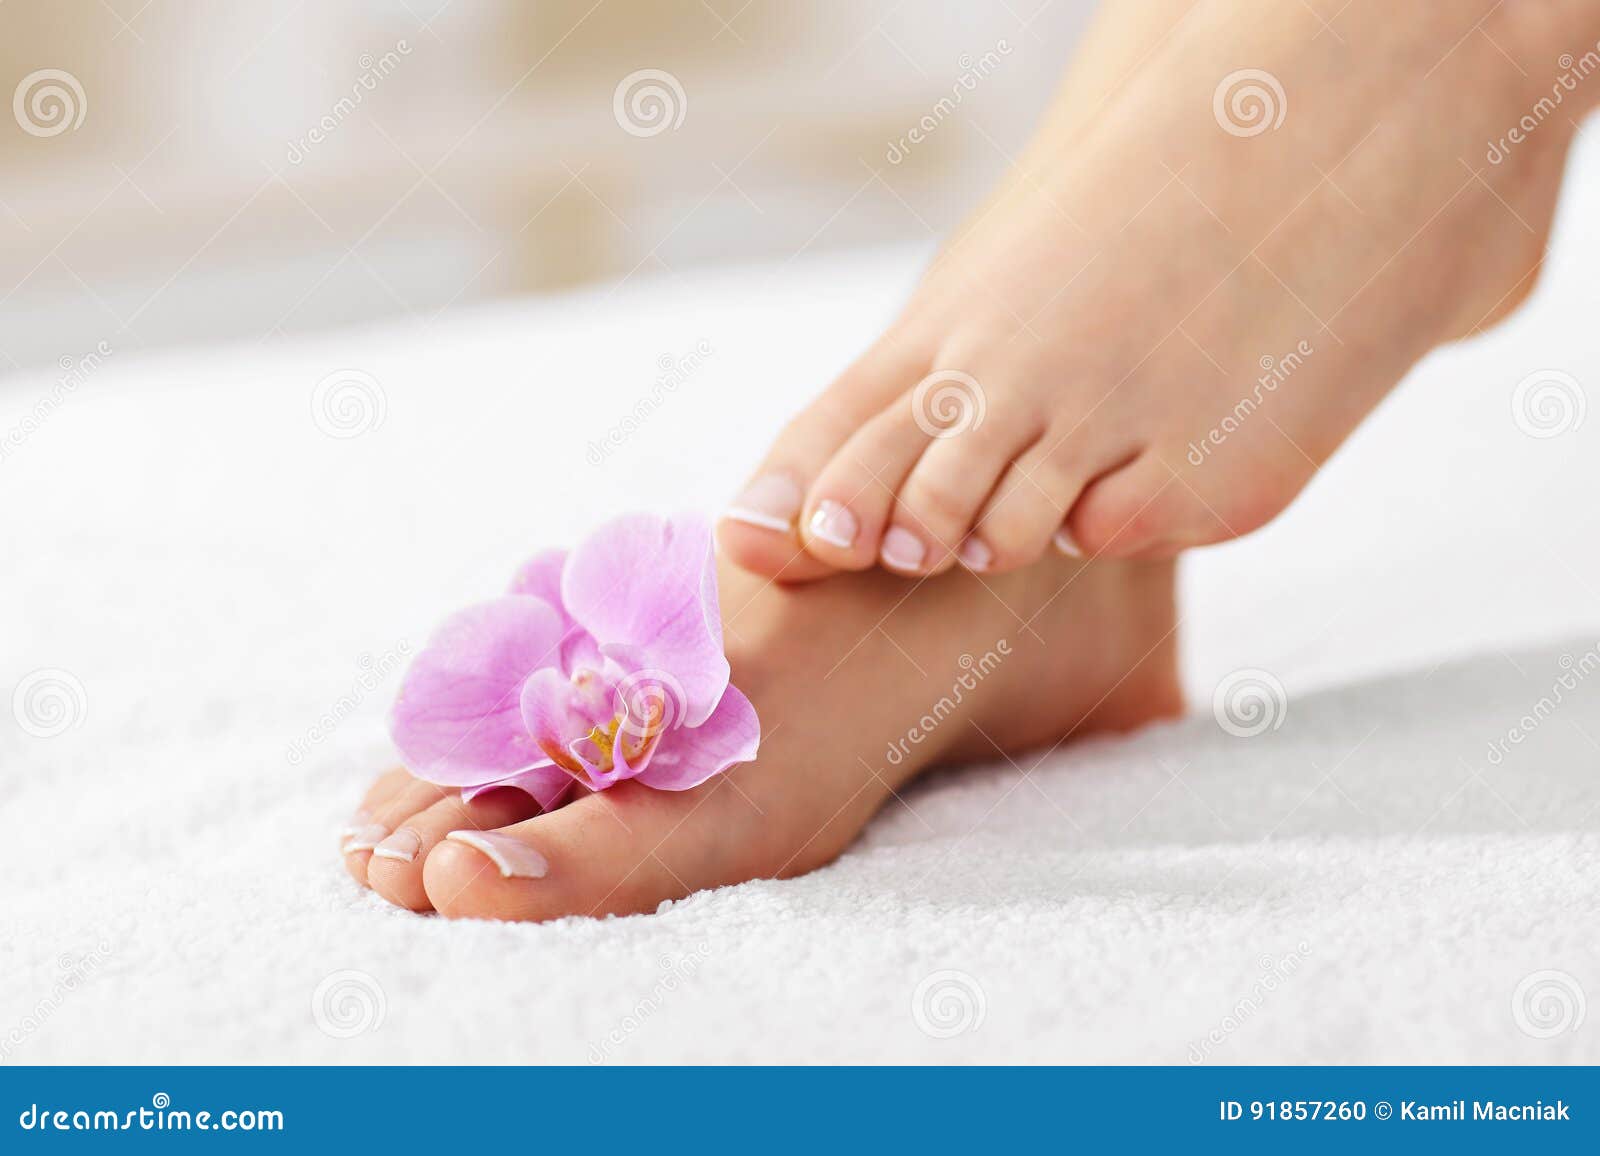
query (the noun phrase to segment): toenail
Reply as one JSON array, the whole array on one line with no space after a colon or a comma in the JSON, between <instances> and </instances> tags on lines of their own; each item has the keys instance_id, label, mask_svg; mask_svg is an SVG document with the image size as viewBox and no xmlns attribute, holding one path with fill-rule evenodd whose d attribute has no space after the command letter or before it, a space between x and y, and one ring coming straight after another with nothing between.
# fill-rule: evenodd
<instances>
[{"instance_id":1,"label":"toenail","mask_svg":"<svg viewBox=\"0 0 1600 1156\"><path fill-rule=\"evenodd\" d=\"M925 546L915 535L901 527L896 526L890 528L884 537L881 550L881 558L888 565L896 569L911 571L918 570L922 565L927 553Z\"/></svg>"},{"instance_id":2,"label":"toenail","mask_svg":"<svg viewBox=\"0 0 1600 1156\"><path fill-rule=\"evenodd\" d=\"M724 512L724 517L758 527L787 532L793 528L794 521L801 508L803 497L800 487L788 475L770 474L753 479Z\"/></svg>"},{"instance_id":3,"label":"toenail","mask_svg":"<svg viewBox=\"0 0 1600 1156\"><path fill-rule=\"evenodd\" d=\"M389 834L388 828L381 824L367 824L352 832L342 851L347 854L362 851L371 851Z\"/></svg>"},{"instance_id":4,"label":"toenail","mask_svg":"<svg viewBox=\"0 0 1600 1156\"><path fill-rule=\"evenodd\" d=\"M811 535L840 549L848 549L854 544L858 530L858 522L853 513L841 504L830 500L824 500L817 505L808 523Z\"/></svg>"},{"instance_id":5,"label":"toenail","mask_svg":"<svg viewBox=\"0 0 1600 1156\"><path fill-rule=\"evenodd\" d=\"M969 538L962 545L958 553L958 560L968 569L975 572L984 572L993 563L993 552L982 540L975 538Z\"/></svg>"},{"instance_id":6,"label":"toenail","mask_svg":"<svg viewBox=\"0 0 1600 1156\"><path fill-rule=\"evenodd\" d=\"M373 856L377 858L390 859L406 862L414 861L421 848L421 839L417 832L408 828L402 828L381 841L373 849Z\"/></svg>"},{"instance_id":7,"label":"toenail","mask_svg":"<svg viewBox=\"0 0 1600 1156\"><path fill-rule=\"evenodd\" d=\"M504 877L543 878L548 870L547 860L536 850L517 839L494 832L459 830L448 833L446 839L473 847L489 858Z\"/></svg>"},{"instance_id":8,"label":"toenail","mask_svg":"<svg viewBox=\"0 0 1600 1156\"><path fill-rule=\"evenodd\" d=\"M1082 557L1083 551L1064 525L1057 530L1052 539L1054 546L1062 553L1075 558Z\"/></svg>"},{"instance_id":9,"label":"toenail","mask_svg":"<svg viewBox=\"0 0 1600 1156\"><path fill-rule=\"evenodd\" d=\"M341 837L348 839L354 836L371 823L372 812L364 807L356 811L340 831Z\"/></svg>"}]
</instances>

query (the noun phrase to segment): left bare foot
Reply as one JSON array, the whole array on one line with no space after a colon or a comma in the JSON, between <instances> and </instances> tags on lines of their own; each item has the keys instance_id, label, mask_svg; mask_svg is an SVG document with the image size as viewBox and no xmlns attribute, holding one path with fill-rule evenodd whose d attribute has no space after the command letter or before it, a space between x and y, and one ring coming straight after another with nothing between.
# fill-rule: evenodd
<instances>
[{"instance_id":1,"label":"left bare foot","mask_svg":"<svg viewBox=\"0 0 1600 1156\"><path fill-rule=\"evenodd\" d=\"M989 758L1096 731L1128 729L1180 711L1172 566L1167 563L1080 563L1064 559L989 580L989 590L964 572L929 580L914 590L881 571L798 588L776 586L727 565L720 570L721 600L734 683L757 705L764 732L759 758L685 792L658 791L629 781L541 815L531 797L509 788L478 796L473 802L397 770L376 781L343 853L353 877L400 906L452 916L523 920L654 911L663 900L756 878L787 877L815 869L839 855L894 790L934 763Z\"/></svg>"}]
</instances>

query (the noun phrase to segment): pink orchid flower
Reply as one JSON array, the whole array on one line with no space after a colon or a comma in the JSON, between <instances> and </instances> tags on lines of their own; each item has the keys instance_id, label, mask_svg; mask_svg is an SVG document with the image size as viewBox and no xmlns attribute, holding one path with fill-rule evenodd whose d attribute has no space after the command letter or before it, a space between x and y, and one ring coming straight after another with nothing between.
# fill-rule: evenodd
<instances>
[{"instance_id":1,"label":"pink orchid flower","mask_svg":"<svg viewBox=\"0 0 1600 1156\"><path fill-rule=\"evenodd\" d=\"M601 527L573 551L547 551L524 564L507 595L466 608L447 620L408 669L390 717L391 735L408 769L426 781L462 789L466 798L494 787L515 786L550 810L574 784L597 792L629 778L662 790L686 790L757 754L760 724L750 700L731 685L720 619L710 523L701 518L630 515Z\"/></svg>"}]
</instances>

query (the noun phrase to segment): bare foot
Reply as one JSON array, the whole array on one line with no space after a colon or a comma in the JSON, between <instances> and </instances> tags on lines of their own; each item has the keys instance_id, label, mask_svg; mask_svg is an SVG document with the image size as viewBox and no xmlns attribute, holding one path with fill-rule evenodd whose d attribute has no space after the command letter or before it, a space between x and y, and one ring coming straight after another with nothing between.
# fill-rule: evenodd
<instances>
[{"instance_id":1,"label":"bare foot","mask_svg":"<svg viewBox=\"0 0 1600 1156\"><path fill-rule=\"evenodd\" d=\"M957 563L996 574L1036 560L1049 547L1119 557L1159 557L1251 531L1283 509L1322 463L1417 359L1438 344L1490 325L1528 294L1542 259L1573 123L1600 95L1595 83L1557 84L1600 31L1594 4L1501 5L1489 0L1431 4L1201 0L1201 4L1107 5L1051 115L1007 182L940 256L892 329L787 427L718 530L723 550L743 567L791 580L883 565L907 575L936 573Z\"/></svg>"},{"instance_id":2,"label":"bare foot","mask_svg":"<svg viewBox=\"0 0 1600 1156\"><path fill-rule=\"evenodd\" d=\"M712 887L812 871L839 855L894 790L936 762L995 758L1097 731L1122 730L1180 711L1171 564L1057 561L990 581L988 590L968 574L949 574L908 592L903 582L878 571L802 588L777 586L727 566L720 575L724 619L734 683L755 702L764 728L760 757L686 792L655 791L630 781L544 814L519 790L495 790L471 802L398 771L377 780L343 852L351 875L397 905L454 916L523 920L654 911L661 902Z\"/></svg>"}]
</instances>

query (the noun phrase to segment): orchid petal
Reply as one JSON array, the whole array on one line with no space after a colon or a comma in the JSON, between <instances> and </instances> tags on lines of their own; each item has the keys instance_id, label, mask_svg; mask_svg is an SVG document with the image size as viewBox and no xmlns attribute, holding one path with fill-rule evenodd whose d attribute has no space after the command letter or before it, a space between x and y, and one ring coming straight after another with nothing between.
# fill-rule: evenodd
<instances>
[{"instance_id":1,"label":"orchid petal","mask_svg":"<svg viewBox=\"0 0 1600 1156\"><path fill-rule=\"evenodd\" d=\"M391 735L406 765L415 774L439 785L468 786L496 780L546 761L522 722L522 685L531 673L556 662L563 632L560 612L536 598L509 596L472 606L452 616L439 629L409 667L390 715Z\"/></svg>"},{"instance_id":2,"label":"orchid petal","mask_svg":"<svg viewBox=\"0 0 1600 1156\"><path fill-rule=\"evenodd\" d=\"M582 629L567 611L561 593L561 575L568 556L567 550L555 549L542 552L525 562L513 579L509 593L539 598L556 609L563 620L564 637L560 648L562 669L569 675L580 666L598 667L601 661L598 646L592 636Z\"/></svg>"},{"instance_id":3,"label":"orchid petal","mask_svg":"<svg viewBox=\"0 0 1600 1156\"><path fill-rule=\"evenodd\" d=\"M568 552L562 549L552 549L540 553L531 558L521 566L514 577L508 592L512 594L527 595L542 599L558 610L564 611L560 588L561 574Z\"/></svg>"},{"instance_id":4,"label":"orchid petal","mask_svg":"<svg viewBox=\"0 0 1600 1156\"><path fill-rule=\"evenodd\" d=\"M700 727L671 729L663 735L647 767L635 776L641 784L657 789L678 791L689 789L736 764L755 759L759 745L760 723L753 705L739 690L729 685L711 716Z\"/></svg>"},{"instance_id":5,"label":"orchid petal","mask_svg":"<svg viewBox=\"0 0 1600 1156\"><path fill-rule=\"evenodd\" d=\"M547 761L543 765L534 767L498 781L462 788L462 799L467 802L488 791L502 787L519 789L533 797L543 811L547 812L556 808L575 787L575 780L566 772Z\"/></svg>"},{"instance_id":6,"label":"orchid petal","mask_svg":"<svg viewBox=\"0 0 1600 1156\"><path fill-rule=\"evenodd\" d=\"M635 669L669 672L684 691L684 723L693 728L711 716L728 684L730 668L723 651L710 523L701 517L664 518L648 515L629 515L603 525L568 557L561 579L562 602L582 628L601 642L601 653Z\"/></svg>"},{"instance_id":7,"label":"orchid petal","mask_svg":"<svg viewBox=\"0 0 1600 1156\"><path fill-rule=\"evenodd\" d=\"M588 761L573 754L572 745L590 734L593 729L606 727L614 717L611 707L611 689L596 672L584 670L573 680L554 669L544 669L533 674L522 687L519 707L521 724L538 750L558 766L576 775L590 776Z\"/></svg>"}]
</instances>

